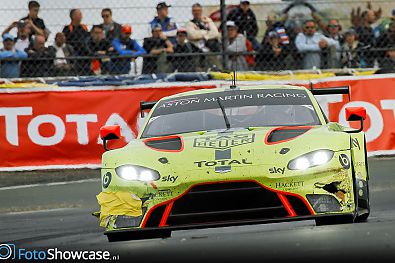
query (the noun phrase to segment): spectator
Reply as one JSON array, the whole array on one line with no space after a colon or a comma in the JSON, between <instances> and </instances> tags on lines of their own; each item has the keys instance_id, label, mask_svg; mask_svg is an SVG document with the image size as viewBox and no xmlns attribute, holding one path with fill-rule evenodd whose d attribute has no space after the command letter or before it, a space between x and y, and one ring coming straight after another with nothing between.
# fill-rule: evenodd
<instances>
[{"instance_id":1,"label":"spectator","mask_svg":"<svg viewBox=\"0 0 395 263\"><path fill-rule=\"evenodd\" d=\"M71 9L69 15L72 22L68 25L64 26L63 31L62 31L65 35L66 39L66 43L72 46L74 50L76 56L84 56L85 48L84 44L89 35L88 29L86 25L81 23L83 17L81 11L78 9ZM76 70L82 75L90 74L90 60L83 59L79 59L75 61Z\"/></svg>"},{"instance_id":2,"label":"spectator","mask_svg":"<svg viewBox=\"0 0 395 263\"><path fill-rule=\"evenodd\" d=\"M146 51L140 46L136 40L132 39L131 40L132 28L130 25L123 25L121 28L121 33L119 38L115 38L112 42L112 44L116 53L122 56L131 56L127 58L117 58L112 60L110 68L111 73L116 74L127 74L130 72L131 66L130 62L135 60L136 57L141 55L146 54Z\"/></svg>"},{"instance_id":3,"label":"spectator","mask_svg":"<svg viewBox=\"0 0 395 263\"><path fill-rule=\"evenodd\" d=\"M66 39L64 33L60 32L58 32L55 37L55 41L54 45L50 47L55 55L54 65L54 69L53 74L56 76L63 76L72 75L73 71L73 64L71 60L66 58L74 56L74 50L72 46L68 44L66 44Z\"/></svg>"},{"instance_id":4,"label":"spectator","mask_svg":"<svg viewBox=\"0 0 395 263\"><path fill-rule=\"evenodd\" d=\"M361 24L356 28L356 32L359 38L359 39L363 40L364 44L365 44L366 48L371 48L375 46L375 40L374 31L372 27L372 25L376 20L376 16L374 11L370 9L363 12L362 11L361 20ZM372 67L374 66L375 54L374 52L368 49L366 52L366 59L365 64L366 62L366 67Z\"/></svg>"},{"instance_id":5,"label":"spectator","mask_svg":"<svg viewBox=\"0 0 395 263\"><path fill-rule=\"evenodd\" d=\"M390 24L388 28L384 33L377 41L377 45L376 46L379 50L377 53L377 58L381 68L383 61L383 60L387 60L388 48L395 46L395 20L390 23Z\"/></svg>"},{"instance_id":6,"label":"spectator","mask_svg":"<svg viewBox=\"0 0 395 263\"><path fill-rule=\"evenodd\" d=\"M191 21L187 22L186 27L188 38L195 47L202 52L221 52L221 46L219 40L218 40L220 35L216 26L212 20L208 17L202 15L202 7L199 3L195 3L197 4L192 5L192 12L193 18ZM203 71L209 68L221 68L221 65L217 56L200 56L200 67Z\"/></svg>"},{"instance_id":7,"label":"spectator","mask_svg":"<svg viewBox=\"0 0 395 263\"><path fill-rule=\"evenodd\" d=\"M47 38L48 36L46 28L44 21L44 20L38 17L39 10L40 8L40 4L36 1L29 1L28 6L29 12L27 16L20 19L20 20L25 22L30 28L31 29L30 33L30 37L33 35L41 35L46 37Z\"/></svg>"},{"instance_id":8,"label":"spectator","mask_svg":"<svg viewBox=\"0 0 395 263\"><path fill-rule=\"evenodd\" d=\"M341 63L343 67L350 68L360 68L362 63L361 63L363 58L362 54L363 44L359 42L356 38L356 33L354 29L348 29L345 33L344 40L345 40L343 45L342 46Z\"/></svg>"},{"instance_id":9,"label":"spectator","mask_svg":"<svg viewBox=\"0 0 395 263\"><path fill-rule=\"evenodd\" d=\"M152 37L146 38L145 37L143 47L147 53L155 57L144 57L143 64L143 71L142 69L143 74L162 73L169 72L166 55L168 53L172 53L174 52L172 43L162 31L162 27L158 25L158 26L152 29Z\"/></svg>"},{"instance_id":10,"label":"spectator","mask_svg":"<svg viewBox=\"0 0 395 263\"><path fill-rule=\"evenodd\" d=\"M168 9L172 5L167 5L166 2L162 2L158 3L156 8L157 12L157 16L150 22L151 30L151 31L155 28L159 26L161 27L163 34L165 34L168 39L174 44L176 40L177 26L177 25L174 20L170 17L168 15L169 12Z\"/></svg>"},{"instance_id":11,"label":"spectator","mask_svg":"<svg viewBox=\"0 0 395 263\"><path fill-rule=\"evenodd\" d=\"M395 71L395 45L390 46L392 47L388 47L387 52L386 50L385 56L381 63L380 67L388 73L394 73Z\"/></svg>"},{"instance_id":12,"label":"spectator","mask_svg":"<svg viewBox=\"0 0 395 263\"><path fill-rule=\"evenodd\" d=\"M198 49L189 42L188 43L187 36L187 30L183 28L178 28L177 33L176 43L174 47L174 53L177 54L191 54L197 51ZM176 56L171 58L172 65L174 71L185 72L195 72L196 70L196 56L184 56L178 57Z\"/></svg>"},{"instance_id":13,"label":"spectator","mask_svg":"<svg viewBox=\"0 0 395 263\"><path fill-rule=\"evenodd\" d=\"M17 28L17 37L15 41L15 49L23 51L27 48L29 47L31 40L30 34L31 30L29 26L23 21L15 21L10 25L3 31L2 36L10 32L13 28Z\"/></svg>"},{"instance_id":14,"label":"spectator","mask_svg":"<svg viewBox=\"0 0 395 263\"><path fill-rule=\"evenodd\" d=\"M268 41L262 45L257 56L255 69L259 71L270 70L272 71L277 70L284 70L286 67L286 58L289 53L288 47L289 45L282 44L281 39L277 32L271 31L268 35Z\"/></svg>"},{"instance_id":15,"label":"spectator","mask_svg":"<svg viewBox=\"0 0 395 263\"><path fill-rule=\"evenodd\" d=\"M269 33L274 31L279 35L280 39L280 45L287 50L288 55L284 61L286 65L283 69L287 69L291 70L299 68L301 59L301 55L297 51L295 44L295 40L296 36L301 30L299 31L300 26L294 23L288 23L287 28L284 21L288 18L288 14L289 10L293 8L295 4L291 3L282 11L282 15L279 19L277 16L273 15L267 17L266 24L267 29L261 43L262 46L268 47L269 41ZM259 61L256 63L260 63Z\"/></svg>"},{"instance_id":16,"label":"spectator","mask_svg":"<svg viewBox=\"0 0 395 263\"><path fill-rule=\"evenodd\" d=\"M3 61L3 59L19 59L26 58L27 54L23 51L16 49L15 46L14 38L11 34L7 33L3 35L3 47L0 51L0 78L18 78L20 75L20 61L16 60Z\"/></svg>"},{"instance_id":17,"label":"spectator","mask_svg":"<svg viewBox=\"0 0 395 263\"><path fill-rule=\"evenodd\" d=\"M93 59L91 63L91 69L93 73L97 75L100 74L109 74L109 63L110 59L102 56L110 55L114 50L111 44L111 42L106 39L102 25L94 25L91 30L90 34L90 38L86 41L86 56L97 57L100 59Z\"/></svg>"},{"instance_id":18,"label":"spectator","mask_svg":"<svg viewBox=\"0 0 395 263\"><path fill-rule=\"evenodd\" d=\"M234 21L240 33L247 37L247 38L252 44L254 50L258 50L260 46L259 42L256 39L258 32L258 27L256 17L253 11L251 10L249 1L240 1L240 5L229 13L227 17L227 21Z\"/></svg>"},{"instance_id":19,"label":"spectator","mask_svg":"<svg viewBox=\"0 0 395 263\"><path fill-rule=\"evenodd\" d=\"M102 9L101 15L103 19L103 23L100 25L102 26L105 33L105 38L110 41L110 42L116 38L119 38L121 33L121 26L120 24L113 21L112 14L112 10L109 8L106 8Z\"/></svg>"},{"instance_id":20,"label":"spectator","mask_svg":"<svg viewBox=\"0 0 395 263\"><path fill-rule=\"evenodd\" d=\"M332 47L333 50L328 49L324 51L323 55L324 59L323 67L326 68L340 68L341 46L344 43L343 36L340 32L341 28L341 26L338 20L336 19L330 19L328 23L324 28L325 36L335 41L335 46Z\"/></svg>"},{"instance_id":21,"label":"spectator","mask_svg":"<svg viewBox=\"0 0 395 263\"><path fill-rule=\"evenodd\" d=\"M227 21L226 24L228 32L228 38L229 44L226 51L231 52L247 52L246 38L242 34L238 32L238 28L234 21ZM227 66L229 70L245 71L249 69L248 68L247 62L244 55L240 55L236 54L234 55L230 55L228 64Z\"/></svg>"},{"instance_id":22,"label":"spectator","mask_svg":"<svg viewBox=\"0 0 395 263\"><path fill-rule=\"evenodd\" d=\"M25 65L22 72L23 76L32 77L46 77L51 76L53 65L54 63L55 53L54 49L45 47L45 36L37 35L34 39L32 46L27 49L27 54L30 59Z\"/></svg>"},{"instance_id":23,"label":"spectator","mask_svg":"<svg viewBox=\"0 0 395 263\"><path fill-rule=\"evenodd\" d=\"M336 41L332 39L325 37L323 34L316 32L316 24L314 20L307 20L304 24L304 32L298 34L295 40L295 44L297 49L299 53L303 54L303 69L321 68L321 54L323 49L336 45Z\"/></svg>"}]
</instances>

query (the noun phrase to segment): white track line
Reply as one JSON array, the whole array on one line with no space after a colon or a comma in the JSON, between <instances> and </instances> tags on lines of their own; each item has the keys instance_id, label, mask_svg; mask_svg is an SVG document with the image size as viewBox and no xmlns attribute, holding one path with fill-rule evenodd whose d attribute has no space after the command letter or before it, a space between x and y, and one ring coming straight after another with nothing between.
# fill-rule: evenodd
<instances>
[{"instance_id":1,"label":"white track line","mask_svg":"<svg viewBox=\"0 0 395 263\"><path fill-rule=\"evenodd\" d=\"M24 211L16 212L12 212L4 213L7 215L16 215L25 214L40 213L55 212L71 210L75 209L77 208L53 208L53 209L35 210Z\"/></svg>"},{"instance_id":2,"label":"white track line","mask_svg":"<svg viewBox=\"0 0 395 263\"><path fill-rule=\"evenodd\" d=\"M99 179L93 178L95 179L87 179L74 181L56 182L40 184L19 185L17 186L2 187L1 186L0 191L9 190L21 189L28 188L38 187L51 186L55 186L71 184L77 184L89 182L98 182L101 180Z\"/></svg>"}]
</instances>

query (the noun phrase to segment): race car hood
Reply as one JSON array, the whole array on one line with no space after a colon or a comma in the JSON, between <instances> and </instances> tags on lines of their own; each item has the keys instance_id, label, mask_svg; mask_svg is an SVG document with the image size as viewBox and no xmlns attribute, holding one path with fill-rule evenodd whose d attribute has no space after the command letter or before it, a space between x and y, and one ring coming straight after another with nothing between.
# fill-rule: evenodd
<instances>
[{"instance_id":1,"label":"race car hood","mask_svg":"<svg viewBox=\"0 0 395 263\"><path fill-rule=\"evenodd\" d=\"M274 127L219 130L207 132L196 132L178 135L144 139L136 139L132 141L125 147L104 153L102 167L111 169L126 164L132 164L151 168L159 171L163 170L167 171L177 169L187 171L213 168L216 172L225 172L232 167L251 165L274 165L280 163L287 163L291 160L301 155L315 150L326 149L337 151L350 149L350 136L333 123L328 125L307 127L308 126L294 127Z\"/></svg>"}]
</instances>

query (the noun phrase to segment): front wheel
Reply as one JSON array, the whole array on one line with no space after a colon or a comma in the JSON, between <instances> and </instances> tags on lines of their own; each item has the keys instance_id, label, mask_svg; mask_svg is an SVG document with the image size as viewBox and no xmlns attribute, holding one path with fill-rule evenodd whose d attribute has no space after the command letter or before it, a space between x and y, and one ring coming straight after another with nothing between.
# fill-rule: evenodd
<instances>
[{"instance_id":1,"label":"front wheel","mask_svg":"<svg viewBox=\"0 0 395 263\"><path fill-rule=\"evenodd\" d=\"M366 222L370 214L370 205L369 188L368 181L357 180L358 184L356 189L358 189L357 192L358 197L357 202L357 215L355 219L355 222Z\"/></svg>"}]
</instances>

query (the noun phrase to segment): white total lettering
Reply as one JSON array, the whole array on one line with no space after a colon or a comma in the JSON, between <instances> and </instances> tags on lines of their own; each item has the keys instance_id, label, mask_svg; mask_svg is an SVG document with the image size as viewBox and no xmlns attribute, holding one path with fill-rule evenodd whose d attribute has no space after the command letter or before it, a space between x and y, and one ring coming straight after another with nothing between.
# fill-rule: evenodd
<instances>
[{"instance_id":1,"label":"white total lettering","mask_svg":"<svg viewBox=\"0 0 395 263\"><path fill-rule=\"evenodd\" d=\"M76 124L76 129L78 141L81 145L87 145L89 142L88 126L88 122L97 122L97 115L95 114L68 114L70 115L66 115L66 122L75 122Z\"/></svg>"},{"instance_id":2,"label":"white total lettering","mask_svg":"<svg viewBox=\"0 0 395 263\"><path fill-rule=\"evenodd\" d=\"M19 141L18 134L19 136L18 127L18 116L27 116L32 115L32 107L8 107L6 108L0 108L0 116L4 116L5 118L5 122L6 138L8 142L12 145L17 146L19 146Z\"/></svg>"},{"instance_id":3,"label":"white total lettering","mask_svg":"<svg viewBox=\"0 0 395 263\"><path fill-rule=\"evenodd\" d=\"M383 110L392 110L394 115L394 120L395 118L395 100L382 100L381 102L381 106Z\"/></svg>"},{"instance_id":4,"label":"white total lettering","mask_svg":"<svg viewBox=\"0 0 395 263\"><path fill-rule=\"evenodd\" d=\"M56 145L64 139L65 135L65 126L61 118L55 115L49 114L44 115L40 115L32 119L28 126L28 134L30 138L35 144L45 146L49 146ZM55 128L55 132L53 136L47 137L42 136L39 131L39 127L45 123L51 123Z\"/></svg>"}]
</instances>

